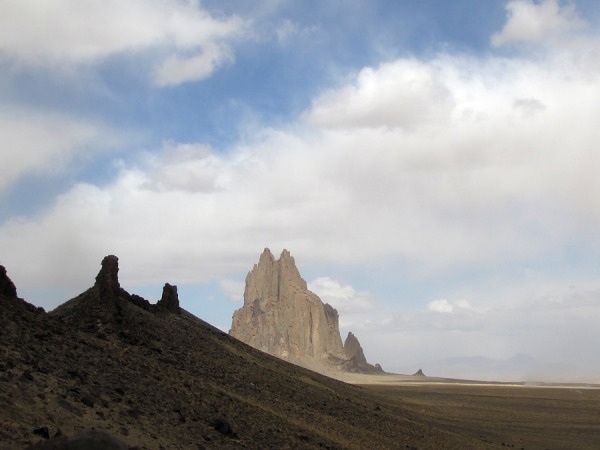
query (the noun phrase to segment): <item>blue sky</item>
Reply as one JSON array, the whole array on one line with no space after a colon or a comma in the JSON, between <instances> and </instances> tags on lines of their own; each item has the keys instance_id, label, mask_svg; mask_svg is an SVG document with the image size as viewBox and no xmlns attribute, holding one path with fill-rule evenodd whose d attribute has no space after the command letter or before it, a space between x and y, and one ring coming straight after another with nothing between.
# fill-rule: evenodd
<instances>
[{"instance_id":1,"label":"blue sky","mask_svg":"<svg viewBox=\"0 0 600 450\"><path fill-rule=\"evenodd\" d=\"M116 253L121 259L121 285L155 301L164 282L177 283L184 307L223 329L229 328L232 311L242 305L243 279L266 246L276 254L289 248L310 288L340 311L342 331L355 331L370 358L390 370L416 370L416 365L449 357L485 356L503 360L521 352L565 368L562 375L599 379L600 359L590 353L589 343L600 340L600 280L598 275L600 204L598 112L600 108L599 2L582 0L292 2L283 0L186 2L173 0L84 1L56 0L50 6L33 1L7 0L0 5L0 207L0 257L24 298L50 309L90 286L103 256Z\"/></svg>"}]
</instances>

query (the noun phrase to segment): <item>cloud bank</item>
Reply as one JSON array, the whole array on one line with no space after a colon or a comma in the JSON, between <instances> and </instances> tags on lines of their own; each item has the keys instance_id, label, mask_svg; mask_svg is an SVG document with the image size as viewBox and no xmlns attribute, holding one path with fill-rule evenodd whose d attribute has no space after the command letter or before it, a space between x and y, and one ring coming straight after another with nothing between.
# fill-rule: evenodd
<instances>
[{"instance_id":1,"label":"cloud bank","mask_svg":"<svg viewBox=\"0 0 600 450\"><path fill-rule=\"evenodd\" d=\"M585 21L580 18L573 3L562 6L558 0L546 0L536 3L531 0L512 0L507 3L506 7L508 19L506 24L500 32L493 35L491 39L492 45L497 47L509 44L539 44L549 37L554 38L585 26Z\"/></svg>"},{"instance_id":2,"label":"cloud bank","mask_svg":"<svg viewBox=\"0 0 600 450\"><path fill-rule=\"evenodd\" d=\"M287 247L308 260L360 264L391 255L407 260L412 271L430 271L559 257L573 245L599 245L595 231L600 223L600 214L594 199L600 196L600 184L594 170L600 163L595 143L599 140L596 118L600 111L599 72L580 65L575 57L568 68L549 61L534 63L524 60L495 58L477 59L443 54L429 61L398 60L362 70L352 82L319 96L297 124L286 128L256 130L256 137L223 153L201 144L166 143L162 153L123 165L109 186L92 186L82 183L63 195L46 215L39 217L9 242L2 242L3 248L31 248L29 231L39 240L56 241L50 230L67 225L83 237L91 233L102 248L114 248L139 268L141 282L152 260L149 253L182 259L178 266L196 267L184 279L218 276L222 273L209 267L216 257L233 259L256 252L257 246ZM155 250L138 250L144 240L153 241ZM14 225L4 223L2 237ZM198 242L198 251L190 249L189 242Z\"/></svg>"},{"instance_id":3,"label":"cloud bank","mask_svg":"<svg viewBox=\"0 0 600 450\"><path fill-rule=\"evenodd\" d=\"M100 3L86 0L61 0L47 4L29 0L6 0L2 6L3 13L0 17L0 61L8 62L19 68L43 67L58 71L75 69L82 66L101 63L108 58L119 55L135 56L139 58L150 55L154 62L154 83L160 86L171 85L204 79L233 58L228 41L243 34L247 26L239 17L215 18L200 7L198 3L179 0L131 0L127 1L109 0Z\"/></svg>"}]
</instances>

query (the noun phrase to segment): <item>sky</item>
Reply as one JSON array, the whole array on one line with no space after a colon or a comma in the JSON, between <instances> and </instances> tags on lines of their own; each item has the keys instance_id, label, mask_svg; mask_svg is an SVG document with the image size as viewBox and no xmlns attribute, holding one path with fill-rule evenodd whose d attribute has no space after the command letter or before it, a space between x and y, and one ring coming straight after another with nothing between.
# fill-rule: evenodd
<instances>
[{"instance_id":1,"label":"sky","mask_svg":"<svg viewBox=\"0 0 600 450\"><path fill-rule=\"evenodd\" d=\"M126 290L156 301L165 282L178 285L182 307L227 332L233 311L243 305L244 278L266 246L276 255L288 248L312 291L339 310L342 333L355 332L370 362L379 362L386 370L406 373L434 367L438 376L467 375L469 357L509 366L506 377L600 380L600 355L593 344L600 342L600 149L600 4L594 0L455 0L290 1L68 0L4 0L0 1L0 259L24 299L50 310L91 286L105 254L120 258L120 283Z\"/></svg>"}]
</instances>

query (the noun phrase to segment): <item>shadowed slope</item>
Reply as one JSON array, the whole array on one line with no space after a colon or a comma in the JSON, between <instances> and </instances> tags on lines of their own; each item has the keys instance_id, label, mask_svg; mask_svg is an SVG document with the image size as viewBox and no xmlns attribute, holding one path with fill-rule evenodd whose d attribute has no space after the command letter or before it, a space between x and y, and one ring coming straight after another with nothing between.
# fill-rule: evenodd
<instances>
[{"instance_id":1,"label":"shadowed slope","mask_svg":"<svg viewBox=\"0 0 600 450\"><path fill-rule=\"evenodd\" d=\"M19 448L57 433L73 435L84 429L104 430L132 445L150 449L169 448L402 448L409 446L424 448L478 448L485 445L433 427L407 407L387 406L364 389L327 378L260 352L236 340L183 310L179 314L171 312L176 302L176 292L167 295L169 308L157 306L124 291L118 283L118 259L107 257L93 287L48 314L18 298L0 295L0 420L0 447Z\"/></svg>"}]
</instances>

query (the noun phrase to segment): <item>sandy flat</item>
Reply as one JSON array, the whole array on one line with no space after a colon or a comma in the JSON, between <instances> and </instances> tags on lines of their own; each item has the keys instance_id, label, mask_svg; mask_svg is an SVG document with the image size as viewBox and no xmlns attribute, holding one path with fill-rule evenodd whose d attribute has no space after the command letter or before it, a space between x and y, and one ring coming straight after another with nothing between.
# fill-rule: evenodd
<instances>
[{"instance_id":1,"label":"sandy flat","mask_svg":"<svg viewBox=\"0 0 600 450\"><path fill-rule=\"evenodd\" d=\"M600 383L560 383L538 382L504 382L484 381L457 379L423 376L396 374L387 373L385 374L372 374L342 373L339 372L328 375L339 380L350 384L369 385L421 385L448 384L468 386L472 385L481 386L533 387L558 388L600 389Z\"/></svg>"}]
</instances>

